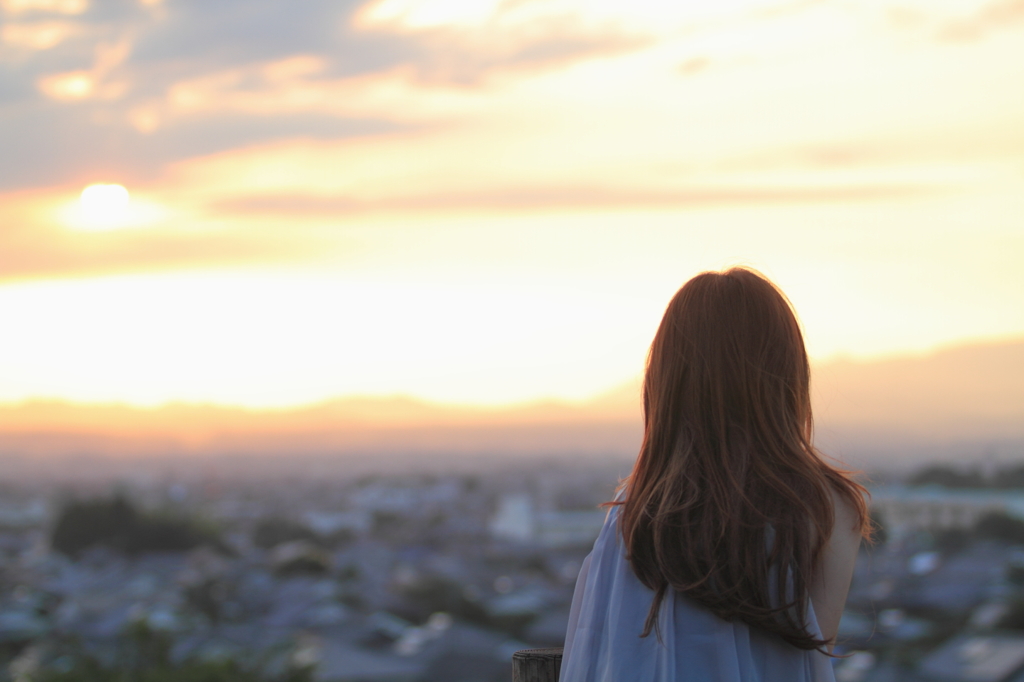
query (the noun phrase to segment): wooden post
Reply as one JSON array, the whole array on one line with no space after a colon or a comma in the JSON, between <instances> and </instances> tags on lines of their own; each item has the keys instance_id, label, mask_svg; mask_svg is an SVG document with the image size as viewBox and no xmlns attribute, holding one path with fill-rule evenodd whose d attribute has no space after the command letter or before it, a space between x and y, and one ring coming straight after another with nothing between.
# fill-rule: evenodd
<instances>
[{"instance_id":1,"label":"wooden post","mask_svg":"<svg viewBox=\"0 0 1024 682\"><path fill-rule=\"evenodd\" d=\"M515 652L512 659L513 669L513 682L558 682L562 659L563 648L552 648L528 649Z\"/></svg>"}]
</instances>

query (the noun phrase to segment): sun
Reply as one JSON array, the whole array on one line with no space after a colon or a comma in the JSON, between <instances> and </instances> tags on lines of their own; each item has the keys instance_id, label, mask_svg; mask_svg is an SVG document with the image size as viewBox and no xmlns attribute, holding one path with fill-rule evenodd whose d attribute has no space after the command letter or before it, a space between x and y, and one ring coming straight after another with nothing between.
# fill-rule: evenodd
<instances>
[{"instance_id":1,"label":"sun","mask_svg":"<svg viewBox=\"0 0 1024 682\"><path fill-rule=\"evenodd\" d=\"M152 227L164 223L169 215L167 208L146 197L145 192L141 196L131 196L124 185L111 183L93 183L82 190L77 201L71 200L56 207L58 219L67 227L74 230L98 232L115 231L132 228Z\"/></svg>"},{"instance_id":2,"label":"sun","mask_svg":"<svg viewBox=\"0 0 1024 682\"><path fill-rule=\"evenodd\" d=\"M120 227L127 215L130 198L128 190L120 184L92 184L82 190L79 201L82 221L93 229L109 229Z\"/></svg>"},{"instance_id":3,"label":"sun","mask_svg":"<svg viewBox=\"0 0 1024 682\"><path fill-rule=\"evenodd\" d=\"M80 206L83 218L97 227L116 227L125 217L130 199L130 195L124 186L117 184L93 184L83 189L80 196Z\"/></svg>"}]
</instances>

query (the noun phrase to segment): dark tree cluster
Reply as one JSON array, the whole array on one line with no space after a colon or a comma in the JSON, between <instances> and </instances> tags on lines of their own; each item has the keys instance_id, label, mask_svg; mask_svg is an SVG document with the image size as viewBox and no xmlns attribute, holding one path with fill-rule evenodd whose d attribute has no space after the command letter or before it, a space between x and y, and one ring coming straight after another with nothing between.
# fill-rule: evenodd
<instances>
[{"instance_id":1,"label":"dark tree cluster","mask_svg":"<svg viewBox=\"0 0 1024 682\"><path fill-rule=\"evenodd\" d=\"M203 544L217 545L218 541L216 533L192 519L182 517L142 512L124 497L116 496L112 498L70 502L61 510L51 534L51 547L69 556L76 556L89 547L103 546L130 554L149 552L185 551Z\"/></svg>"},{"instance_id":2,"label":"dark tree cluster","mask_svg":"<svg viewBox=\"0 0 1024 682\"><path fill-rule=\"evenodd\" d=\"M1014 545L1024 545L1024 522L1003 512L992 512L981 516L972 528L951 528L933 531L931 535L931 547L948 556L957 554L969 548L973 542L980 540L989 540ZM1017 584L1024 584L1024 566L1013 567L1009 577Z\"/></svg>"},{"instance_id":3,"label":"dark tree cluster","mask_svg":"<svg viewBox=\"0 0 1024 682\"><path fill-rule=\"evenodd\" d=\"M212 661L192 659L176 661L171 656L171 640L167 635L157 632L138 622L126 634L112 663L101 661L73 643L63 647L68 650L60 652L69 664L61 669L45 667L32 677L33 682L311 682L311 671L307 668L287 668L277 674L269 675L258 665L244 666L233 660Z\"/></svg>"},{"instance_id":4,"label":"dark tree cluster","mask_svg":"<svg viewBox=\"0 0 1024 682\"><path fill-rule=\"evenodd\" d=\"M975 534L980 538L1000 541L1010 544L1024 545L1024 521L1012 517L1004 513L994 512L982 516L975 525Z\"/></svg>"},{"instance_id":5,"label":"dark tree cluster","mask_svg":"<svg viewBox=\"0 0 1024 682\"><path fill-rule=\"evenodd\" d=\"M463 586L457 582L442 576L425 576L399 589L399 593L402 599L402 604L392 609L404 618L417 623L425 622L429 615L436 612L446 612L470 622L486 626L492 625L487 613L479 602L468 597Z\"/></svg>"}]
</instances>

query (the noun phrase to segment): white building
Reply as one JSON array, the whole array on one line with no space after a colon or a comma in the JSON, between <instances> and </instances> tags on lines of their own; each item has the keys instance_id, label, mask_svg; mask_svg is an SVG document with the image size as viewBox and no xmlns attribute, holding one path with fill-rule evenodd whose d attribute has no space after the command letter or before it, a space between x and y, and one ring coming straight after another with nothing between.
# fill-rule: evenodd
<instances>
[{"instance_id":1,"label":"white building","mask_svg":"<svg viewBox=\"0 0 1024 682\"><path fill-rule=\"evenodd\" d=\"M969 529L984 515L992 513L1004 513L1012 517L1024 520L1024 491L974 490L951 490L935 486L910 487L893 485L873 488L870 502L872 509L880 514L885 525L894 532L960 528Z\"/></svg>"},{"instance_id":2,"label":"white building","mask_svg":"<svg viewBox=\"0 0 1024 682\"><path fill-rule=\"evenodd\" d=\"M605 520L606 512L600 509L589 510L549 512L538 515L537 522L537 539L539 543L547 547L557 547L586 546L592 544L599 534Z\"/></svg>"},{"instance_id":3,"label":"white building","mask_svg":"<svg viewBox=\"0 0 1024 682\"><path fill-rule=\"evenodd\" d=\"M603 524L606 512L599 509L590 510L537 512L529 494L504 495L500 500L498 508L489 525L491 535L497 539L518 542L534 542L550 548L590 545L597 537Z\"/></svg>"},{"instance_id":4,"label":"white building","mask_svg":"<svg viewBox=\"0 0 1024 682\"><path fill-rule=\"evenodd\" d=\"M518 542L531 542L535 536L535 516L532 498L525 494L510 494L500 497L497 511L490 521L489 529L493 537L497 539Z\"/></svg>"}]
</instances>

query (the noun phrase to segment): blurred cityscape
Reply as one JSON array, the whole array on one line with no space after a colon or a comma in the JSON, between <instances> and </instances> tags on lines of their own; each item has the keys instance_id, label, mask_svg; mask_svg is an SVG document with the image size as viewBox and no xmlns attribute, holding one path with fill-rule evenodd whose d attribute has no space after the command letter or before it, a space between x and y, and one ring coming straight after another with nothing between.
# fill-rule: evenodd
<instances>
[{"instance_id":1,"label":"blurred cityscape","mask_svg":"<svg viewBox=\"0 0 1024 682\"><path fill-rule=\"evenodd\" d=\"M122 476L119 482L61 471L37 472L0 488L0 644L4 672L10 680L172 679L485 681L510 679L512 652L525 647L562 644L576 574L604 519L597 505L607 500L629 463L589 463L585 468L555 461L446 474L356 474L304 462L229 475L148 473Z\"/></svg>"},{"instance_id":2,"label":"blurred cityscape","mask_svg":"<svg viewBox=\"0 0 1024 682\"><path fill-rule=\"evenodd\" d=\"M370 469L295 461L230 475L199 467L114 476L97 463L91 478L66 467L9 478L0 491L0 674L13 681L167 680L486 682L511 679L510 657L519 648L562 645L576 573L604 519L601 508L631 464L623 459L536 459L435 471L367 473ZM873 484L872 514L879 528L876 545L862 548L841 630L835 668L838 682L945 681L1006 682L1024 677L1024 467L1007 466L976 470L931 466L901 478Z\"/></svg>"}]
</instances>

